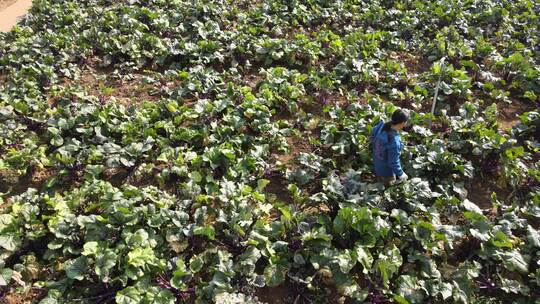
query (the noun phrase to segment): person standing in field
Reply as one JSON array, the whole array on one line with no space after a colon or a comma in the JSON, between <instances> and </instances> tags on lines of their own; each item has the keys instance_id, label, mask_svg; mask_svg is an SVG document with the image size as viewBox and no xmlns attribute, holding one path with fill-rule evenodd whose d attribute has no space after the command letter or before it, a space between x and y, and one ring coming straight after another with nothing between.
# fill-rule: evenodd
<instances>
[{"instance_id":1,"label":"person standing in field","mask_svg":"<svg viewBox=\"0 0 540 304\"><path fill-rule=\"evenodd\" d=\"M400 153L403 147L400 138L399 131L403 129L409 118L407 114L399 109L392 114L391 121L387 122L380 121L374 128L371 135L372 141L372 150L374 165L374 170L378 181L388 185L396 180L396 178L400 180L407 180L408 177L403 170L400 161Z\"/></svg>"}]
</instances>

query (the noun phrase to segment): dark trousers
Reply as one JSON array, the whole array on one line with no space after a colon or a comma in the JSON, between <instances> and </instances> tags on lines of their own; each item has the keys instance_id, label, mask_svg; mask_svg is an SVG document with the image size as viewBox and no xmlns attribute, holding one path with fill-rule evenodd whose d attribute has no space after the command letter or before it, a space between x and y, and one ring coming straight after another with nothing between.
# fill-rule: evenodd
<instances>
[{"instance_id":1,"label":"dark trousers","mask_svg":"<svg viewBox=\"0 0 540 304\"><path fill-rule=\"evenodd\" d=\"M392 182L396 180L395 177L396 176L377 176L377 181L384 184L385 186L389 186Z\"/></svg>"}]
</instances>

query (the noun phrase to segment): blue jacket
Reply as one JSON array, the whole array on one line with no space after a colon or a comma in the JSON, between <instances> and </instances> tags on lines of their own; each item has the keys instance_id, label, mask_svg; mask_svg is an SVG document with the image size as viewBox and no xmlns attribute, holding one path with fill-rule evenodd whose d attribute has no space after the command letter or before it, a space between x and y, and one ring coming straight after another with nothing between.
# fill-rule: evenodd
<instances>
[{"instance_id":1,"label":"blue jacket","mask_svg":"<svg viewBox=\"0 0 540 304\"><path fill-rule=\"evenodd\" d=\"M401 142L399 133L394 130L387 132L383 130L384 121L380 121L374 128L371 135L373 151L374 168L377 176L386 177L396 176L397 177L401 176L403 172L400 162L400 153L403 147Z\"/></svg>"}]
</instances>

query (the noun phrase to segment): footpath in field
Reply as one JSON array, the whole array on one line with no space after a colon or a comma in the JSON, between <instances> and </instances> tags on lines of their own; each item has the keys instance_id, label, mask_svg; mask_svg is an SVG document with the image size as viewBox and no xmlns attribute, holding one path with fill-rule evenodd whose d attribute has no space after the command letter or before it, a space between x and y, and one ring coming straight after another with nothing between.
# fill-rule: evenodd
<instances>
[{"instance_id":1,"label":"footpath in field","mask_svg":"<svg viewBox=\"0 0 540 304\"><path fill-rule=\"evenodd\" d=\"M0 31L5 32L9 31L17 22L18 18L24 15L28 11L31 6L32 2L31 0L0 0Z\"/></svg>"}]
</instances>

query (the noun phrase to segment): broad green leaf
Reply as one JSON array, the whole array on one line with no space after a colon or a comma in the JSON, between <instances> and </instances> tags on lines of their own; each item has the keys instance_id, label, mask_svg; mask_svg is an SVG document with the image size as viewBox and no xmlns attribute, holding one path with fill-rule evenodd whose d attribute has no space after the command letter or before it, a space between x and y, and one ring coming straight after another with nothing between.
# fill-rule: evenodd
<instances>
[{"instance_id":1,"label":"broad green leaf","mask_svg":"<svg viewBox=\"0 0 540 304\"><path fill-rule=\"evenodd\" d=\"M204 262L203 258L199 255L195 255L191 257L189 265L189 268L191 272L196 273L200 270L201 270L204 265Z\"/></svg>"},{"instance_id":2,"label":"broad green leaf","mask_svg":"<svg viewBox=\"0 0 540 304\"><path fill-rule=\"evenodd\" d=\"M339 267L340 271L346 274L354 267L357 261L353 257L348 249L344 251L340 252L336 255L333 257L333 261L337 262L337 263Z\"/></svg>"},{"instance_id":3,"label":"broad green leaf","mask_svg":"<svg viewBox=\"0 0 540 304\"><path fill-rule=\"evenodd\" d=\"M507 235L500 231L497 231L491 239L491 244L499 248L512 248L513 246L510 240L507 236Z\"/></svg>"},{"instance_id":4,"label":"broad green leaf","mask_svg":"<svg viewBox=\"0 0 540 304\"><path fill-rule=\"evenodd\" d=\"M142 267L148 263L148 264L152 263L155 259L154 251L150 247L146 247L144 248L136 248L129 252L128 255L128 263L136 267Z\"/></svg>"},{"instance_id":5,"label":"broad green leaf","mask_svg":"<svg viewBox=\"0 0 540 304\"><path fill-rule=\"evenodd\" d=\"M213 226L212 226L206 225L208 226L200 227L200 226L195 228L193 231L194 235L203 235L207 237L208 239L213 240L215 239L215 231Z\"/></svg>"},{"instance_id":6,"label":"broad green leaf","mask_svg":"<svg viewBox=\"0 0 540 304\"><path fill-rule=\"evenodd\" d=\"M457 303L461 303L468 304L469 302L469 295L471 292L470 290L466 288L466 285L461 285L454 281L454 286L452 294L453 300Z\"/></svg>"},{"instance_id":7,"label":"broad green leaf","mask_svg":"<svg viewBox=\"0 0 540 304\"><path fill-rule=\"evenodd\" d=\"M509 293L528 295L529 295L530 291L530 288L517 280L507 279L503 277L500 277L501 283L501 289L506 292Z\"/></svg>"},{"instance_id":8,"label":"broad green leaf","mask_svg":"<svg viewBox=\"0 0 540 304\"><path fill-rule=\"evenodd\" d=\"M263 191L268 184L270 183L270 180L264 179L261 179L257 180L257 185L256 190L259 191Z\"/></svg>"},{"instance_id":9,"label":"broad green leaf","mask_svg":"<svg viewBox=\"0 0 540 304\"><path fill-rule=\"evenodd\" d=\"M105 251L96 255L95 268L95 272L100 278L103 282L109 282L109 274L111 269L116 265L117 257L116 253L110 249L106 249Z\"/></svg>"},{"instance_id":10,"label":"broad green leaf","mask_svg":"<svg viewBox=\"0 0 540 304\"><path fill-rule=\"evenodd\" d=\"M410 303L423 303L425 295L422 284L416 277L408 275L403 275L397 278L397 293L405 298Z\"/></svg>"},{"instance_id":11,"label":"broad green leaf","mask_svg":"<svg viewBox=\"0 0 540 304\"><path fill-rule=\"evenodd\" d=\"M182 281L182 280L185 276L189 275L189 273L183 260L179 258L176 262L176 268L171 279L171 286L177 289L182 290L184 289L185 285Z\"/></svg>"},{"instance_id":12,"label":"broad green leaf","mask_svg":"<svg viewBox=\"0 0 540 304\"><path fill-rule=\"evenodd\" d=\"M267 286L272 287L279 286L285 280L285 276L287 271L287 269L280 265L274 265L268 265L264 270L264 275L266 283Z\"/></svg>"},{"instance_id":13,"label":"broad green leaf","mask_svg":"<svg viewBox=\"0 0 540 304\"><path fill-rule=\"evenodd\" d=\"M431 223L423 221L419 221L413 229L415 238L418 240L426 240L431 238L431 234L435 229L433 225Z\"/></svg>"},{"instance_id":14,"label":"broad green leaf","mask_svg":"<svg viewBox=\"0 0 540 304\"><path fill-rule=\"evenodd\" d=\"M357 259L358 262L362 264L363 268L362 272L367 275L371 270L372 268L373 258L368 248L364 248L366 247L360 245L356 245L355 247L355 251Z\"/></svg>"},{"instance_id":15,"label":"broad green leaf","mask_svg":"<svg viewBox=\"0 0 540 304\"><path fill-rule=\"evenodd\" d=\"M98 242L92 241L84 244L83 248L83 252L81 254L85 256L93 255L97 254L98 250Z\"/></svg>"},{"instance_id":16,"label":"broad green leaf","mask_svg":"<svg viewBox=\"0 0 540 304\"><path fill-rule=\"evenodd\" d=\"M294 263L298 265L304 265L306 262L303 256L299 253L295 253L293 259Z\"/></svg>"},{"instance_id":17,"label":"broad green leaf","mask_svg":"<svg viewBox=\"0 0 540 304\"><path fill-rule=\"evenodd\" d=\"M196 183L200 183L202 181L202 177L201 173L197 171L194 171L189 173L189 177Z\"/></svg>"},{"instance_id":18,"label":"broad green leaf","mask_svg":"<svg viewBox=\"0 0 540 304\"><path fill-rule=\"evenodd\" d=\"M146 292L146 294L142 302L144 304L174 304L177 302L175 297L171 291L155 288L157 290L151 290L150 292Z\"/></svg>"},{"instance_id":19,"label":"broad green leaf","mask_svg":"<svg viewBox=\"0 0 540 304\"><path fill-rule=\"evenodd\" d=\"M128 287L122 290L117 293L115 299L117 304L138 304L142 303L142 296L140 291L138 288L131 286Z\"/></svg>"},{"instance_id":20,"label":"broad green leaf","mask_svg":"<svg viewBox=\"0 0 540 304\"><path fill-rule=\"evenodd\" d=\"M19 237L14 235L8 235L0 235L0 246L9 251L16 251L21 244L21 241Z\"/></svg>"},{"instance_id":21,"label":"broad green leaf","mask_svg":"<svg viewBox=\"0 0 540 304\"><path fill-rule=\"evenodd\" d=\"M526 255L522 255L518 250L511 250L513 251L503 252L499 254L502 260L502 261L506 268L512 271L517 271L523 274L528 274L530 256Z\"/></svg>"},{"instance_id":22,"label":"broad green leaf","mask_svg":"<svg viewBox=\"0 0 540 304\"><path fill-rule=\"evenodd\" d=\"M255 270L255 265L257 262L261 257L262 256L260 250L253 246L251 246L246 249L246 251L239 256L235 265L239 272L241 273L248 274L252 274Z\"/></svg>"},{"instance_id":23,"label":"broad green leaf","mask_svg":"<svg viewBox=\"0 0 540 304\"><path fill-rule=\"evenodd\" d=\"M453 289L453 285L451 283L445 282L438 282L433 285L433 291L432 296L435 295L435 296L440 294L440 295L444 301L452 296Z\"/></svg>"},{"instance_id":24,"label":"broad green leaf","mask_svg":"<svg viewBox=\"0 0 540 304\"><path fill-rule=\"evenodd\" d=\"M13 272L11 269L7 268L4 268L0 270L0 286L7 286L12 278Z\"/></svg>"},{"instance_id":25,"label":"broad green leaf","mask_svg":"<svg viewBox=\"0 0 540 304\"><path fill-rule=\"evenodd\" d=\"M75 279L80 281L84 279L84 277L88 272L88 260L85 256L81 256L76 259L70 261L66 263L66 269L65 267L66 274L68 278Z\"/></svg>"},{"instance_id":26,"label":"broad green leaf","mask_svg":"<svg viewBox=\"0 0 540 304\"><path fill-rule=\"evenodd\" d=\"M463 208L467 211L473 212L478 214L482 214L482 212L480 208L475 204L467 199L464 199L462 203Z\"/></svg>"},{"instance_id":27,"label":"broad green leaf","mask_svg":"<svg viewBox=\"0 0 540 304\"><path fill-rule=\"evenodd\" d=\"M394 295L393 298L397 303L402 304L410 304L410 302L406 300L407 299L400 295Z\"/></svg>"},{"instance_id":28,"label":"broad green leaf","mask_svg":"<svg viewBox=\"0 0 540 304\"><path fill-rule=\"evenodd\" d=\"M172 113L174 113L178 110L178 106L177 102L173 101L171 101L166 104L166 106L167 110Z\"/></svg>"},{"instance_id":29,"label":"broad green leaf","mask_svg":"<svg viewBox=\"0 0 540 304\"><path fill-rule=\"evenodd\" d=\"M336 283L340 282L339 283L338 288L338 293L343 295L357 299L358 299L362 296L360 291L357 282L353 280L346 276L344 276L344 280L338 277L342 274L338 274L336 279Z\"/></svg>"},{"instance_id":30,"label":"broad green leaf","mask_svg":"<svg viewBox=\"0 0 540 304\"><path fill-rule=\"evenodd\" d=\"M1 231L7 228L15 222L15 217L9 214L0 214L0 231ZM0 204L1 202L1 197L0 199Z\"/></svg>"},{"instance_id":31,"label":"broad green leaf","mask_svg":"<svg viewBox=\"0 0 540 304\"><path fill-rule=\"evenodd\" d=\"M529 242L530 245L534 247L540 248L540 233L530 225L528 225L527 228L527 238Z\"/></svg>"},{"instance_id":32,"label":"broad green leaf","mask_svg":"<svg viewBox=\"0 0 540 304\"><path fill-rule=\"evenodd\" d=\"M214 274L210 283L219 289L225 289L230 288L230 278L224 273L220 271L215 271Z\"/></svg>"},{"instance_id":33,"label":"broad green leaf","mask_svg":"<svg viewBox=\"0 0 540 304\"><path fill-rule=\"evenodd\" d=\"M397 271L402 264L403 260L399 250L394 244L389 249L380 253L377 260L375 261L374 268L378 273L383 281L383 285L387 288L390 280Z\"/></svg>"}]
</instances>

